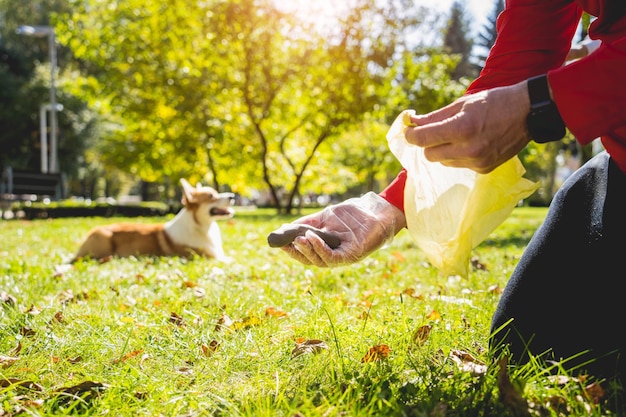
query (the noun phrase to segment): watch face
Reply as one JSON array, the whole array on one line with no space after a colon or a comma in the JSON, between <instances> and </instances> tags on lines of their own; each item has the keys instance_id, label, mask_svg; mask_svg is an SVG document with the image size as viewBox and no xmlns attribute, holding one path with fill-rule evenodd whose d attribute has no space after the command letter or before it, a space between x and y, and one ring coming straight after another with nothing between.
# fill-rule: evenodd
<instances>
[{"instance_id":1,"label":"watch face","mask_svg":"<svg viewBox=\"0 0 626 417\"><path fill-rule=\"evenodd\" d=\"M559 140L565 136L565 128L555 105L551 104L552 105L542 106L540 108L532 109L527 118L527 126L531 137L535 142L542 143Z\"/></svg>"}]
</instances>

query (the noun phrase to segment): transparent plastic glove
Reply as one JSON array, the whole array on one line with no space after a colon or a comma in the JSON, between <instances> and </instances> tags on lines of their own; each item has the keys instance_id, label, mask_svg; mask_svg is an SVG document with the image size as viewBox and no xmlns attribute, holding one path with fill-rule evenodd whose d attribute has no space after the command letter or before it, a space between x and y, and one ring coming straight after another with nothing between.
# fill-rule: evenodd
<instances>
[{"instance_id":1,"label":"transparent plastic glove","mask_svg":"<svg viewBox=\"0 0 626 417\"><path fill-rule=\"evenodd\" d=\"M306 265L315 265L321 267L332 267L354 263L361 260L390 241L406 224L403 212L372 191L360 197L349 199L341 203L329 207L317 213L302 217L293 223L298 224L307 224L339 238L339 246L333 249L315 232L308 230L288 244L281 248L291 257Z\"/></svg>"}]
</instances>

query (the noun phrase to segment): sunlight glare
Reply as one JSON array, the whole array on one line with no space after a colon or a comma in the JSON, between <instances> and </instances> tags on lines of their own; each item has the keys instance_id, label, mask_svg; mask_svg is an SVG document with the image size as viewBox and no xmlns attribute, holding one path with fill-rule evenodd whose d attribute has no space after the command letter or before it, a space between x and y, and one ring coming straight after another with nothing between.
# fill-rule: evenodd
<instances>
[{"instance_id":1,"label":"sunlight glare","mask_svg":"<svg viewBox=\"0 0 626 417\"><path fill-rule=\"evenodd\" d=\"M286 12L295 13L304 20L322 26L336 22L337 18L344 14L348 6L345 1L329 0L274 0L277 7Z\"/></svg>"}]
</instances>

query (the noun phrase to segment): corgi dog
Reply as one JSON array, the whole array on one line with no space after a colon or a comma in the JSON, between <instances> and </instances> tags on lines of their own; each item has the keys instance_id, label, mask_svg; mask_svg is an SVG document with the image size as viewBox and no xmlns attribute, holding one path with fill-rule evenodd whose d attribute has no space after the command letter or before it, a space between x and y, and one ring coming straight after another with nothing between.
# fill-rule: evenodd
<instances>
[{"instance_id":1,"label":"corgi dog","mask_svg":"<svg viewBox=\"0 0 626 417\"><path fill-rule=\"evenodd\" d=\"M199 184L195 187L191 186L187 180L181 179L183 195L182 199L183 207L174 218L165 223L155 224L121 223L98 226L90 231L70 263L86 257L100 260L113 256L121 257L138 256L191 256L195 254L223 261L228 261L223 249L220 229L216 221L231 218L235 213L231 205L234 200L233 193L219 193L211 187Z\"/></svg>"}]
</instances>

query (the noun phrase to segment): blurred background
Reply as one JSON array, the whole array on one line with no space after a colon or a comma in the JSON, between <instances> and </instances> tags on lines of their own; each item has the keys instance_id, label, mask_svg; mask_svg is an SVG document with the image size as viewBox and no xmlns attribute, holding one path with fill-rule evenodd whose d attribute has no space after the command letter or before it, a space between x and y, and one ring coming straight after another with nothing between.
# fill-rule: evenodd
<instances>
[{"instance_id":1,"label":"blurred background","mask_svg":"<svg viewBox=\"0 0 626 417\"><path fill-rule=\"evenodd\" d=\"M290 214L305 206L323 205L370 191L381 191L401 168L388 148L385 135L392 120L405 108L427 113L458 98L480 71L494 39L496 18L504 6L504 0L473 1L420 2L400 0L299 1L291 0L174 1L124 0L0 0L0 163L6 184L7 169L57 176L63 183L60 199L123 201L172 201L178 199L180 177L236 193L238 204L275 207L278 213ZM528 146L520 156L532 180L542 180L542 187L525 204L547 205L557 187L568 174L598 150L592 146L582 150L570 136L560 143ZM584 16L578 40L584 38L589 16Z\"/></svg>"}]
</instances>

